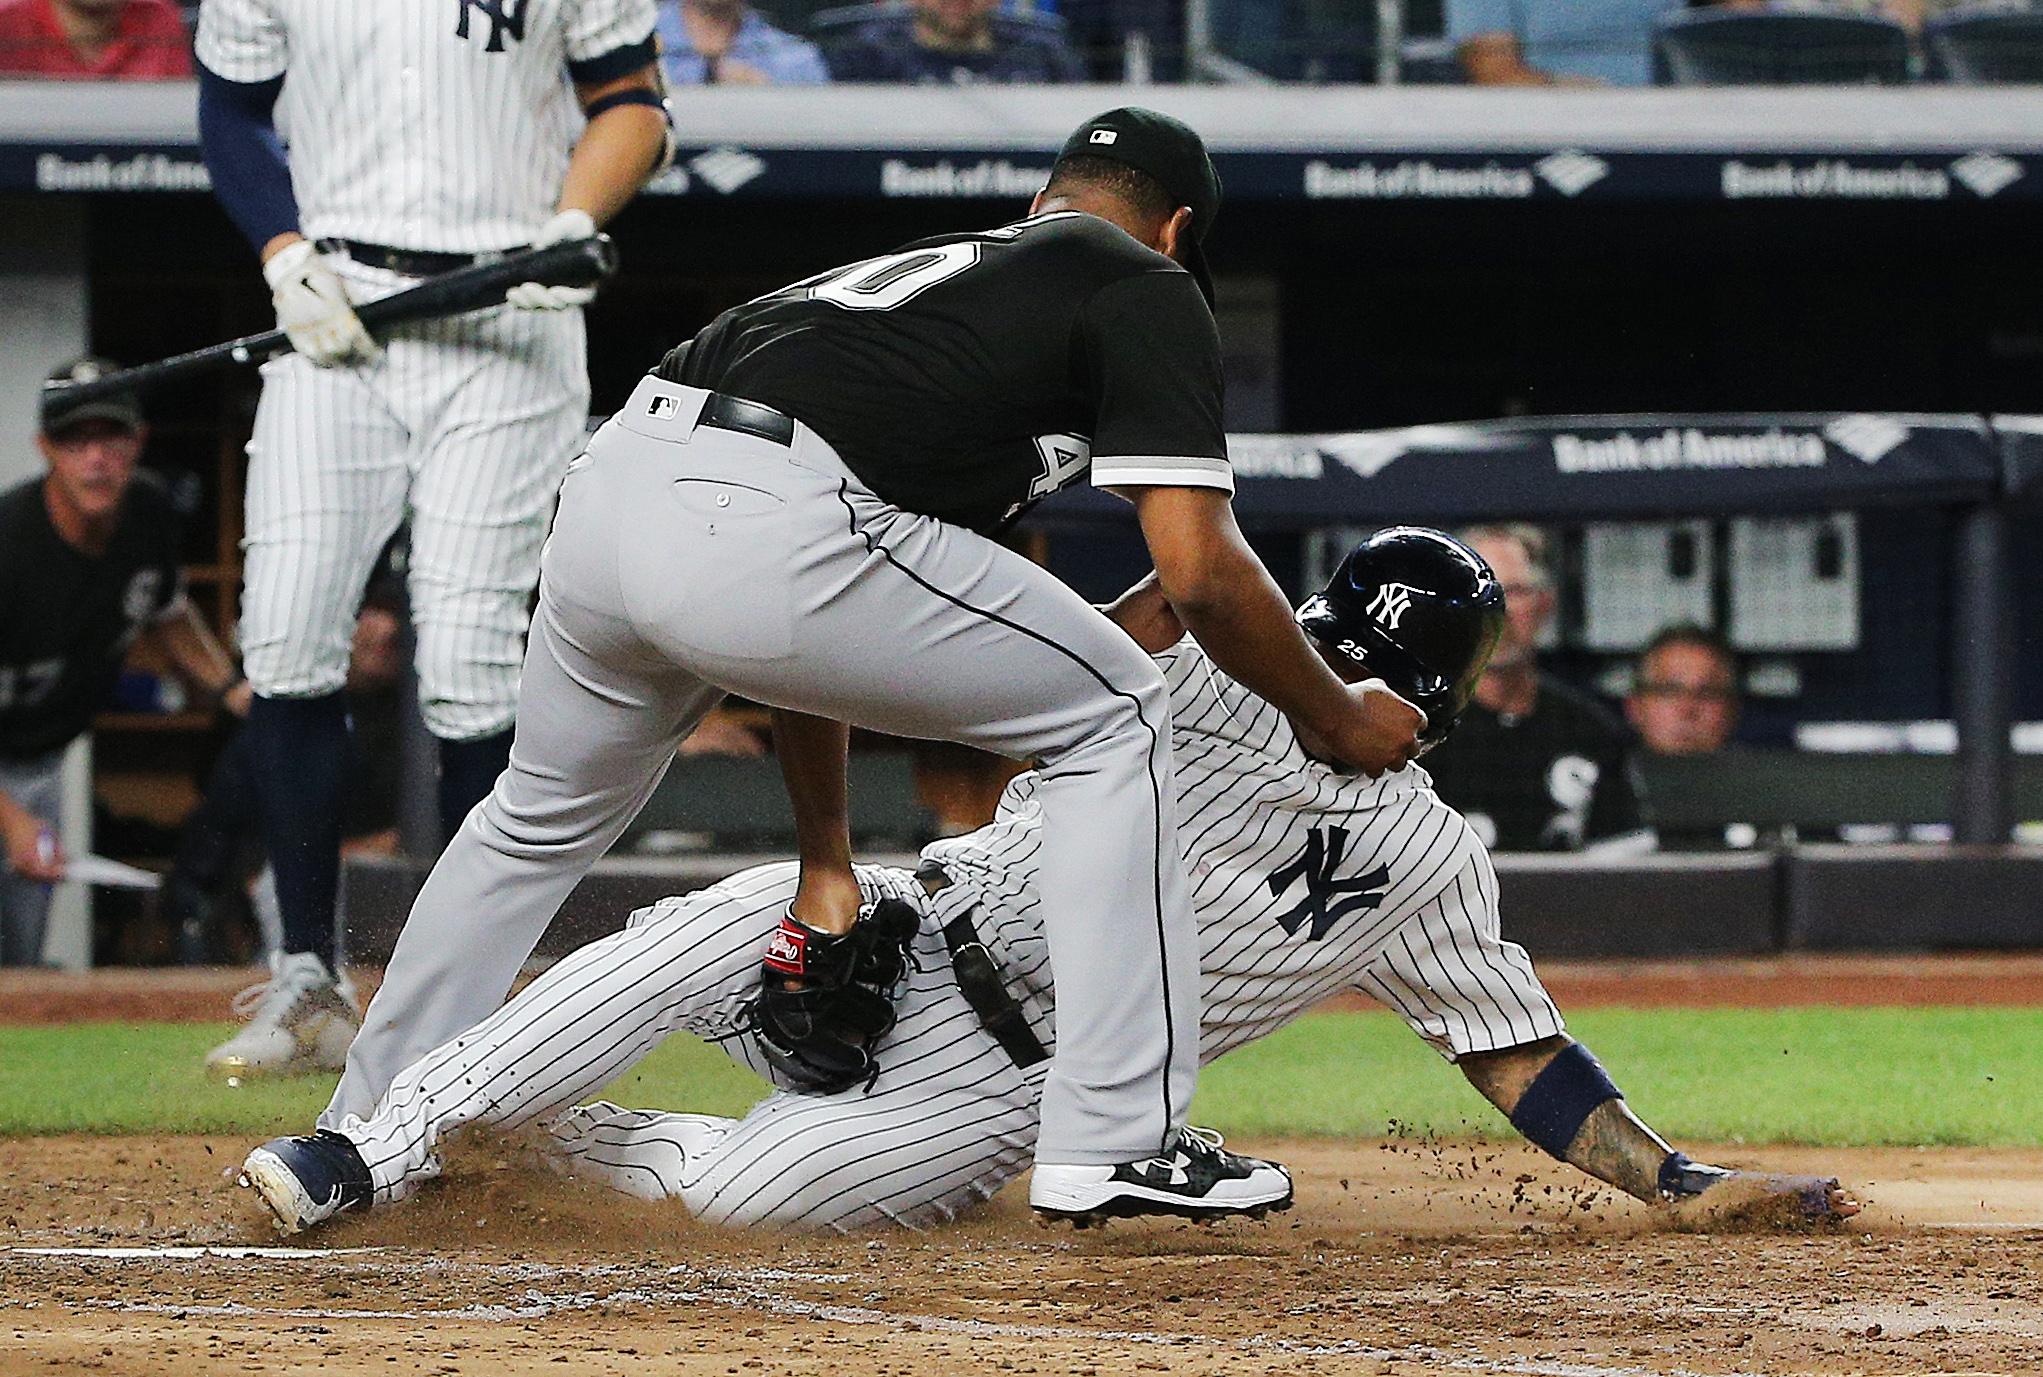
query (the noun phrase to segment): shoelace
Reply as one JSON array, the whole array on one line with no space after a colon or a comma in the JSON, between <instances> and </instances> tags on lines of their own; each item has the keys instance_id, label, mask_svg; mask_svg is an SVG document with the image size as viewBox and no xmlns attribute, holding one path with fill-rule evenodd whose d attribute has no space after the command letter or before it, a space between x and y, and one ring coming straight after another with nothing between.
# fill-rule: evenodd
<instances>
[{"instance_id":1,"label":"shoelace","mask_svg":"<svg viewBox=\"0 0 2043 1377\"><path fill-rule=\"evenodd\" d=\"M230 1011L233 1017L243 1020L249 1019L267 994L274 982L267 979L248 986L236 993L230 1002Z\"/></svg>"},{"instance_id":2,"label":"shoelace","mask_svg":"<svg viewBox=\"0 0 2043 1377\"><path fill-rule=\"evenodd\" d=\"M278 976L268 981L247 987L235 996L230 1006L235 1016L245 1018L252 1022L266 1019L277 1022L283 1022L301 1001L321 983L314 977L301 975L294 978Z\"/></svg>"},{"instance_id":3,"label":"shoelace","mask_svg":"<svg viewBox=\"0 0 2043 1377\"><path fill-rule=\"evenodd\" d=\"M1221 1152L1224 1142L1224 1137L1218 1130L1192 1125L1184 1125L1180 1131L1180 1139L1190 1139L1203 1146L1208 1150L1217 1154Z\"/></svg>"}]
</instances>

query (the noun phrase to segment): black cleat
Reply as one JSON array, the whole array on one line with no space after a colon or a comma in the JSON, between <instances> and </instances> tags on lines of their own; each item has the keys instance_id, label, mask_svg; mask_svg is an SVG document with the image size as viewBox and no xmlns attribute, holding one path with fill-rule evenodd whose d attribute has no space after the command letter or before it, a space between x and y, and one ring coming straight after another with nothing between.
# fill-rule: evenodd
<instances>
[{"instance_id":1,"label":"black cleat","mask_svg":"<svg viewBox=\"0 0 2043 1377\"><path fill-rule=\"evenodd\" d=\"M279 1233L292 1234L313 1227L346 1210L368 1207L375 1192L367 1165L355 1145L343 1135L323 1129L309 1135L275 1139L249 1152L237 1182L254 1190L275 1217Z\"/></svg>"},{"instance_id":2,"label":"black cleat","mask_svg":"<svg viewBox=\"0 0 2043 1377\"><path fill-rule=\"evenodd\" d=\"M1270 1212L1290 1209L1294 1189L1288 1171L1279 1164L1223 1150L1219 1133L1187 1126L1175 1133L1159 1155L1117 1165L1037 1165L1030 1188L1030 1205L1045 1219L1068 1221L1081 1230L1105 1223L1108 1219L1153 1215L1176 1216L1202 1222L1241 1217L1260 1219Z\"/></svg>"}]
</instances>

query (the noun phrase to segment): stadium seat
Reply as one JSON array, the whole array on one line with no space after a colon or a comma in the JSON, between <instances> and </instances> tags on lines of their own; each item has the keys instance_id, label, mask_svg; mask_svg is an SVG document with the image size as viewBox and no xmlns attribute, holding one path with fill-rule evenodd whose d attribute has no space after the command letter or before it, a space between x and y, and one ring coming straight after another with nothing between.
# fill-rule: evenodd
<instances>
[{"instance_id":1,"label":"stadium seat","mask_svg":"<svg viewBox=\"0 0 2043 1377\"><path fill-rule=\"evenodd\" d=\"M1952 11L1927 21L1922 37L1927 59L1927 74L1931 79L1963 84L2043 83L2043 10L1986 4Z\"/></svg>"},{"instance_id":2,"label":"stadium seat","mask_svg":"<svg viewBox=\"0 0 2043 1377\"><path fill-rule=\"evenodd\" d=\"M1893 21L1865 16L1802 12L1722 12L1703 10L1674 12L1657 23L1654 46L1655 80L1660 85L1839 85L1904 83L1911 76L1908 31Z\"/></svg>"}]
</instances>

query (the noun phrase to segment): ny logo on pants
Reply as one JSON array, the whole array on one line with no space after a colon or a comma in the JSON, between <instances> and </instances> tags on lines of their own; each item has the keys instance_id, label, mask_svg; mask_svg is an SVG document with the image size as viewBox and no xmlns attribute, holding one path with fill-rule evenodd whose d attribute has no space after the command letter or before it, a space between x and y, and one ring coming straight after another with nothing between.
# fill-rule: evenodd
<instances>
[{"instance_id":1,"label":"ny logo on pants","mask_svg":"<svg viewBox=\"0 0 2043 1377\"><path fill-rule=\"evenodd\" d=\"M484 51L493 53L505 51L504 39L507 32L513 40L522 41L525 35L525 21L529 0L457 0L459 11L456 36L463 39L470 38L470 9L480 10L489 21L490 29Z\"/></svg>"},{"instance_id":2,"label":"ny logo on pants","mask_svg":"<svg viewBox=\"0 0 2043 1377\"><path fill-rule=\"evenodd\" d=\"M1291 935L1309 920L1308 941L1321 941L1333 925L1352 912L1372 910L1381 903L1388 878L1388 867L1380 865L1361 875L1337 880L1334 873L1344 861L1350 835L1344 827L1311 828L1303 851L1270 876L1267 883L1273 896L1281 895L1303 876L1308 892L1297 905L1277 916L1277 922Z\"/></svg>"}]
</instances>

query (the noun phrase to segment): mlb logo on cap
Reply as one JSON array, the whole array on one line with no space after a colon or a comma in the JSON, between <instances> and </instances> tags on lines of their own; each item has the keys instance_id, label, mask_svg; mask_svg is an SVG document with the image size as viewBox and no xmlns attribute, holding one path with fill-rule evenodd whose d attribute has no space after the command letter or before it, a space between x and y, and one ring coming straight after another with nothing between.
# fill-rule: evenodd
<instances>
[{"instance_id":1,"label":"mlb logo on cap","mask_svg":"<svg viewBox=\"0 0 2043 1377\"><path fill-rule=\"evenodd\" d=\"M1089 143L1097 145L1112 145L1118 138L1118 131L1110 129L1096 129L1091 132Z\"/></svg>"}]
</instances>

